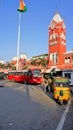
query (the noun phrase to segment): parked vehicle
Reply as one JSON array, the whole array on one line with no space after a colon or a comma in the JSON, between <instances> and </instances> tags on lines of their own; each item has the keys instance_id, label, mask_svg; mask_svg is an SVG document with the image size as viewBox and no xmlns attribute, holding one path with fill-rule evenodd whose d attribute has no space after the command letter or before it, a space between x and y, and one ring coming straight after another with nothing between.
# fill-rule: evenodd
<instances>
[{"instance_id":1,"label":"parked vehicle","mask_svg":"<svg viewBox=\"0 0 73 130\"><path fill-rule=\"evenodd\" d=\"M21 82L26 84L31 83L29 84L33 83L32 84L38 83L42 83L43 78L42 80L41 70L39 69L27 69L29 70L24 70L10 71L8 73L8 80L12 81Z\"/></svg>"},{"instance_id":2,"label":"parked vehicle","mask_svg":"<svg viewBox=\"0 0 73 130\"><path fill-rule=\"evenodd\" d=\"M0 79L4 79L5 77L5 76L4 72L0 72Z\"/></svg>"},{"instance_id":3,"label":"parked vehicle","mask_svg":"<svg viewBox=\"0 0 73 130\"><path fill-rule=\"evenodd\" d=\"M24 83L26 74L27 72L27 70L17 70L13 71L9 71L8 74L8 80L15 82L20 82Z\"/></svg>"},{"instance_id":4,"label":"parked vehicle","mask_svg":"<svg viewBox=\"0 0 73 130\"><path fill-rule=\"evenodd\" d=\"M62 75L63 73L63 77L65 77L69 79L70 85L70 89L73 94L73 70L67 69L69 70L63 70Z\"/></svg>"},{"instance_id":5,"label":"parked vehicle","mask_svg":"<svg viewBox=\"0 0 73 130\"><path fill-rule=\"evenodd\" d=\"M70 98L70 91L69 82L68 78L60 77L55 77L54 80L53 88L54 94L54 99L57 100L60 104L64 104L62 103L65 102L67 103Z\"/></svg>"},{"instance_id":6,"label":"parked vehicle","mask_svg":"<svg viewBox=\"0 0 73 130\"><path fill-rule=\"evenodd\" d=\"M40 69L29 69L26 76L25 81L26 84L29 84L27 83L32 84L37 84L35 83L40 84L41 84L43 80L42 76L41 71Z\"/></svg>"}]
</instances>

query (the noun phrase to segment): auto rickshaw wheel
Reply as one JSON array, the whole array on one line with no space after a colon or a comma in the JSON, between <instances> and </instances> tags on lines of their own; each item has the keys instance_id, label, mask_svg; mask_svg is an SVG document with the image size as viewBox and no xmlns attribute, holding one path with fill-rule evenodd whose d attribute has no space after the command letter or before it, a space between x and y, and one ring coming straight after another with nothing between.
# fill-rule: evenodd
<instances>
[{"instance_id":1,"label":"auto rickshaw wheel","mask_svg":"<svg viewBox=\"0 0 73 130\"><path fill-rule=\"evenodd\" d=\"M46 87L46 92L51 92L51 88L48 84Z\"/></svg>"},{"instance_id":2,"label":"auto rickshaw wheel","mask_svg":"<svg viewBox=\"0 0 73 130\"><path fill-rule=\"evenodd\" d=\"M68 100L65 100L64 103L67 104L68 102Z\"/></svg>"},{"instance_id":3,"label":"auto rickshaw wheel","mask_svg":"<svg viewBox=\"0 0 73 130\"><path fill-rule=\"evenodd\" d=\"M60 104L62 105L63 104L63 100L60 100Z\"/></svg>"}]
</instances>

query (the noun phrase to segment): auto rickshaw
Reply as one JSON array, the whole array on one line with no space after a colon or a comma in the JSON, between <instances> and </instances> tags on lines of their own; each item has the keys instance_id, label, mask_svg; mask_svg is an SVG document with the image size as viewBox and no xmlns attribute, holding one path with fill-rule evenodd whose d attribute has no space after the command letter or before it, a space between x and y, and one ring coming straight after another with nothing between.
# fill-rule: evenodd
<instances>
[{"instance_id":1,"label":"auto rickshaw","mask_svg":"<svg viewBox=\"0 0 73 130\"><path fill-rule=\"evenodd\" d=\"M63 102L67 103L70 98L70 91L69 82L68 78L60 77L55 77L54 80L53 89L54 95L54 99L58 101L62 106Z\"/></svg>"}]
</instances>

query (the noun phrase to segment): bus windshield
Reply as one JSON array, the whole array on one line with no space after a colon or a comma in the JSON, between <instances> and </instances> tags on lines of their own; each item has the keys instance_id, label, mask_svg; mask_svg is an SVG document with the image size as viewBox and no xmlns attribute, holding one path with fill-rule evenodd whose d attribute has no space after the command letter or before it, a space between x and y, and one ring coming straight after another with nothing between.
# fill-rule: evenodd
<instances>
[{"instance_id":1,"label":"bus windshield","mask_svg":"<svg viewBox=\"0 0 73 130\"><path fill-rule=\"evenodd\" d=\"M33 75L36 76L41 76L41 71L39 70L34 70L34 71Z\"/></svg>"}]
</instances>

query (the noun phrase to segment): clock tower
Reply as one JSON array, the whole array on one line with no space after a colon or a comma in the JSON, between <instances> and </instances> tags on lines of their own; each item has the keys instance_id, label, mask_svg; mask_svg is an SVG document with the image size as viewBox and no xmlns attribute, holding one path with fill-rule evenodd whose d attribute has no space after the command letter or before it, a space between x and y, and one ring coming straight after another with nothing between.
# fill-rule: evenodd
<instances>
[{"instance_id":1,"label":"clock tower","mask_svg":"<svg viewBox=\"0 0 73 130\"><path fill-rule=\"evenodd\" d=\"M59 13L56 13L53 18L48 29L49 31L48 46L48 53L49 61L48 68L50 68L54 66L55 66L60 69L62 68L64 61L64 56L63 55L66 51L66 30L65 26L64 21L60 16Z\"/></svg>"}]
</instances>

